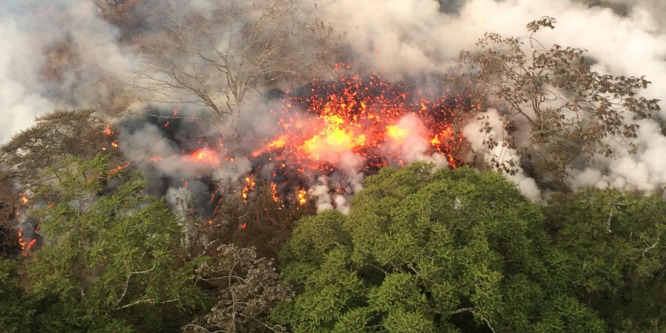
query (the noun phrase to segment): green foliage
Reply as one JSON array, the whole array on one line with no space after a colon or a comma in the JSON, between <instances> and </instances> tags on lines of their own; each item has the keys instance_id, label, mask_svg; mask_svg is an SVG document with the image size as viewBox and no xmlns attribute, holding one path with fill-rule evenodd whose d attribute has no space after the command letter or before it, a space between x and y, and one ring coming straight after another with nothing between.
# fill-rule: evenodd
<instances>
[{"instance_id":1,"label":"green foliage","mask_svg":"<svg viewBox=\"0 0 666 333\"><path fill-rule=\"evenodd\" d=\"M368 331L415 332L454 331L458 329L514 329L513 319L522 316L524 329L536 329L537 325L548 325L539 319L547 310L520 308L521 304L535 302L534 295L543 295L539 303L555 302L554 297L542 290L539 281L547 272L538 257L541 249L531 241L547 239L540 223L543 218L540 207L525 200L515 188L495 173L478 174L470 169L434 171L429 164L414 164L402 170L384 169L377 175L366 179L366 189L353 198L350 216L331 211L302 219L280 256L284 279L294 285L298 296L274 310L274 319L290 325L297 332ZM595 325L577 321L562 327Z\"/></svg>"},{"instance_id":2,"label":"green foliage","mask_svg":"<svg viewBox=\"0 0 666 333\"><path fill-rule=\"evenodd\" d=\"M666 202L659 196L645 196L612 190L589 189L570 195L559 195L554 197L553 202L548 208L548 227L553 235L556 250L550 259L557 279L569 281L568 290L574 290L578 297L594 307L606 320L611 329L619 331L666 331L666 310L663 305L666 300L666 282L665 277L666 247L664 243L666 214Z\"/></svg>"},{"instance_id":3,"label":"green foliage","mask_svg":"<svg viewBox=\"0 0 666 333\"><path fill-rule=\"evenodd\" d=\"M35 313L34 303L24 292L18 285L19 280L17 263L0 257L0 327L2 331L7 333L24 332L26 327L29 325Z\"/></svg>"},{"instance_id":4,"label":"green foliage","mask_svg":"<svg viewBox=\"0 0 666 333\"><path fill-rule=\"evenodd\" d=\"M666 248L663 244L666 203L658 196L647 197L613 190L587 190L569 195L555 195L551 204L545 208L529 202L509 183L496 173L479 173L467 168L434 171L428 164L414 164L400 170L386 169L366 180L366 188L352 200L352 208L348 217L332 210L301 220L281 254L280 261L284 279L293 285L296 295L273 310L273 320L288 326L296 332L595 332L627 332L664 331L666 292L664 268Z\"/></svg>"},{"instance_id":5,"label":"green foliage","mask_svg":"<svg viewBox=\"0 0 666 333\"><path fill-rule=\"evenodd\" d=\"M27 274L33 294L58 299L45 311L58 314L69 329L117 332L138 330L143 332L166 330L163 311L177 318L180 312L194 308L201 301L201 294L194 284L193 267L197 261L186 261L181 250L182 230L163 200L143 194L144 183L138 175L133 175L114 189L110 189L104 185L116 181L115 173L109 172L105 158L99 156L88 162L72 158L66 167L50 170L60 183L42 188L42 196L58 199L53 207L43 209L38 215L41 221L41 233L44 237L44 246L33 254L27 266ZM112 191L109 195L98 196L105 191Z\"/></svg>"}]
</instances>

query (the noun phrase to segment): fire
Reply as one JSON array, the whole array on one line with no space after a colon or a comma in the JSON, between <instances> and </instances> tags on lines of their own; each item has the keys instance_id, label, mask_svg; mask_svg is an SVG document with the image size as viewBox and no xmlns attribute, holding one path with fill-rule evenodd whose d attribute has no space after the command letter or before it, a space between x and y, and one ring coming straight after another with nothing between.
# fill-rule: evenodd
<instances>
[{"instance_id":1,"label":"fire","mask_svg":"<svg viewBox=\"0 0 666 333\"><path fill-rule=\"evenodd\" d=\"M307 191L304 189L299 189L297 196L299 205L304 205L307 203L307 199L306 194L307 196Z\"/></svg>"},{"instance_id":2,"label":"fire","mask_svg":"<svg viewBox=\"0 0 666 333\"><path fill-rule=\"evenodd\" d=\"M344 153L349 152L366 161L364 168L374 169L387 164L401 165L405 159L404 149L394 143L403 144L408 137L416 136L422 139L415 142L431 143L423 153L413 156L445 155L457 149L461 142L454 139L458 135L451 131L452 111L448 108L445 100L429 100L425 94L408 86L384 82L376 75L364 80L356 76L343 78L342 81L327 84L316 81L311 84L310 97L297 97L286 99L281 118L278 122L278 134L259 149L254 151L253 156L279 151L288 162L297 162L302 170L330 170L330 163L336 164ZM292 105L307 105L307 116L298 116L298 108Z\"/></svg>"},{"instance_id":3,"label":"fire","mask_svg":"<svg viewBox=\"0 0 666 333\"><path fill-rule=\"evenodd\" d=\"M111 146L115 148L118 148L118 144L114 141L112 143L111 141Z\"/></svg>"},{"instance_id":4,"label":"fire","mask_svg":"<svg viewBox=\"0 0 666 333\"><path fill-rule=\"evenodd\" d=\"M260 149L254 151L252 155L256 157L260 155L265 152L275 149L285 148L286 144L286 136L281 136L269 143L264 147Z\"/></svg>"},{"instance_id":5,"label":"fire","mask_svg":"<svg viewBox=\"0 0 666 333\"><path fill-rule=\"evenodd\" d=\"M19 198L21 206L22 205L27 205L29 201L29 199L25 197L26 196L22 193L19 193Z\"/></svg>"},{"instance_id":6,"label":"fire","mask_svg":"<svg viewBox=\"0 0 666 333\"><path fill-rule=\"evenodd\" d=\"M25 225L21 225L18 231L18 238L19 244L22 250L22 256L27 256L37 242L38 237L39 225L34 229L32 233L32 237L26 235L24 231Z\"/></svg>"},{"instance_id":7,"label":"fire","mask_svg":"<svg viewBox=\"0 0 666 333\"><path fill-rule=\"evenodd\" d=\"M459 97L425 93L408 83L385 83L378 74L367 78L352 76L333 82L314 81L304 88L309 94L284 97L281 109L271 111L278 116L274 135L266 137L263 145L251 153L250 157L262 162L254 164L252 175L264 175L271 187L272 196L276 202L293 188L297 191L293 198L300 206L307 203L306 193L314 180L340 171L344 178L350 174L370 174L387 165L401 166L407 163L422 159L438 162L444 160L452 167L457 167L456 153L464 146L461 134L453 130L454 111L467 110L472 104ZM344 194L353 194L350 184L343 184L336 180L336 192ZM241 193L245 201L254 185L254 177L251 186L248 180ZM279 186L285 193L277 193L275 183L286 179L287 183L297 180L293 185ZM264 165L270 165L271 172L263 172Z\"/></svg>"},{"instance_id":8,"label":"fire","mask_svg":"<svg viewBox=\"0 0 666 333\"><path fill-rule=\"evenodd\" d=\"M244 203L248 198L250 190L251 192L254 188L256 183L254 179L249 177L245 177L246 185L243 189L241 193L242 199L243 197Z\"/></svg>"},{"instance_id":9,"label":"fire","mask_svg":"<svg viewBox=\"0 0 666 333\"><path fill-rule=\"evenodd\" d=\"M277 197L277 184L272 182L270 184L271 192L271 196L274 202L279 203L281 202L280 198Z\"/></svg>"},{"instance_id":10,"label":"fire","mask_svg":"<svg viewBox=\"0 0 666 333\"><path fill-rule=\"evenodd\" d=\"M112 175L130 166L131 163L129 162L126 163L118 166L112 169L107 173L110 175Z\"/></svg>"},{"instance_id":11,"label":"fire","mask_svg":"<svg viewBox=\"0 0 666 333\"><path fill-rule=\"evenodd\" d=\"M398 125L390 125L386 127L386 135L390 138L394 140L399 143L402 143L404 140L409 134L409 133L408 129L399 127Z\"/></svg>"},{"instance_id":12,"label":"fire","mask_svg":"<svg viewBox=\"0 0 666 333\"><path fill-rule=\"evenodd\" d=\"M206 148L199 148L193 152L188 155L188 158L192 161L198 163L217 164L221 164L217 153L213 150Z\"/></svg>"},{"instance_id":13,"label":"fire","mask_svg":"<svg viewBox=\"0 0 666 333\"><path fill-rule=\"evenodd\" d=\"M356 134L362 131L361 127L346 121L341 115L325 115L318 118L324 125L322 130L318 133L305 140L303 144L297 149L302 151L313 160L317 161L320 160L322 155L326 155L332 153L340 153L348 151L356 151L365 145L366 138L365 134Z\"/></svg>"},{"instance_id":14,"label":"fire","mask_svg":"<svg viewBox=\"0 0 666 333\"><path fill-rule=\"evenodd\" d=\"M198 148L192 152L188 141L174 156L157 156L153 153L147 152L144 160L156 163L168 163L175 160L201 164L195 170L198 176L190 175L188 179L206 177L224 163L249 160L250 172L239 177L240 185L234 190L246 203L254 189L270 187L271 199L278 203L285 203L290 199L302 206L308 202L308 193L315 197L319 195L309 191L322 178L331 195L350 195L360 187L359 183L365 175L376 173L380 168L388 165L397 166L423 159L456 167L458 153L463 145L462 135L454 129L456 111L465 111L476 104L465 98L450 96L445 92L422 92L411 82L386 83L378 74L368 77L348 76L332 82L314 81L291 94L286 92L279 107L271 111L277 120L269 134L250 130L245 138L243 133L231 135L210 131L196 142ZM171 121L159 121L156 126L170 133L177 130L182 122L196 122L186 115L175 117L179 112L175 109ZM208 204L218 208L221 201L212 196Z\"/></svg>"},{"instance_id":15,"label":"fire","mask_svg":"<svg viewBox=\"0 0 666 333\"><path fill-rule=\"evenodd\" d=\"M103 133L107 136L109 136L113 134L113 132L108 124L107 126L106 124L105 130L104 128Z\"/></svg>"}]
</instances>

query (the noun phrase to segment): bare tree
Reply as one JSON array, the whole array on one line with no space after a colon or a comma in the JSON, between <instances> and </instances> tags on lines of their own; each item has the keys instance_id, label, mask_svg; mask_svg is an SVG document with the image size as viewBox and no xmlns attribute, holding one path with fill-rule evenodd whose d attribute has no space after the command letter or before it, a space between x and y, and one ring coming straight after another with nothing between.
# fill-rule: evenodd
<instances>
[{"instance_id":1,"label":"bare tree","mask_svg":"<svg viewBox=\"0 0 666 333\"><path fill-rule=\"evenodd\" d=\"M202 285L215 289L217 302L207 314L194 320L183 327L185 333L236 332L281 332L285 330L278 325L272 326L267 323L270 311L277 302L287 299L292 292L287 285L280 283L280 276L277 272L273 260L268 258L258 258L254 248L240 248L233 245L220 245L215 247L210 245L204 252L211 260L202 264L196 271L197 278Z\"/></svg>"},{"instance_id":2,"label":"bare tree","mask_svg":"<svg viewBox=\"0 0 666 333\"><path fill-rule=\"evenodd\" d=\"M574 162L587 163L597 154L608 156L613 155L611 140L624 144L631 150L635 149L630 139L637 137L638 125L635 121L649 117L659 109L658 100L645 98L638 95L638 91L647 87L650 82L643 77L630 77L602 74L592 71L585 50L556 45L546 49L533 35L542 27L554 28L555 19L548 17L527 24L530 35L525 38L505 37L489 32L476 44L483 50L479 53L462 52L461 60L475 68L477 80L487 87L496 104L505 104L502 108L505 130L510 134L516 134L518 122L526 123L530 129L528 144L509 141L507 146L518 150L520 161L502 162L498 160L493 167L514 173L517 163L528 164L538 174L543 176L539 181L554 184L561 184L568 176L568 169ZM491 149L499 144L495 138L488 137L485 143Z\"/></svg>"},{"instance_id":3,"label":"bare tree","mask_svg":"<svg viewBox=\"0 0 666 333\"><path fill-rule=\"evenodd\" d=\"M307 43L317 43L317 33L327 29L324 25L315 25L311 15L297 6L293 0L281 1L274 0L254 1L226 1L205 13L184 13L178 21L163 25L158 33L145 35L138 42L145 56L145 65L139 74L140 86L155 94L159 100L165 102L192 103L207 107L217 119L231 118L232 125L237 125L249 90L274 85L280 80L301 78L304 69L312 63L303 45L297 45L305 35ZM315 54L316 50L306 50Z\"/></svg>"}]
</instances>

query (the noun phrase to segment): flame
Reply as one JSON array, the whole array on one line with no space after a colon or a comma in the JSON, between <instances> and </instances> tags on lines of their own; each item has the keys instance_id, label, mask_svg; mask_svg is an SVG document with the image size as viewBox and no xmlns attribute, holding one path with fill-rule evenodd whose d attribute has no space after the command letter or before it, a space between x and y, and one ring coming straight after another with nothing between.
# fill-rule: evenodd
<instances>
[{"instance_id":1,"label":"flame","mask_svg":"<svg viewBox=\"0 0 666 333\"><path fill-rule=\"evenodd\" d=\"M111 146L115 148L119 147L118 146L118 145L114 140L112 143L111 141Z\"/></svg>"},{"instance_id":2,"label":"flame","mask_svg":"<svg viewBox=\"0 0 666 333\"><path fill-rule=\"evenodd\" d=\"M302 206L307 203L309 186L321 177L327 178L338 171L342 175L329 184L335 193L352 194L352 187L344 177L351 174L366 175L374 173L380 168L388 165L401 166L412 161L437 155L435 160L447 159L452 167L457 167L456 155L463 145L462 136L453 129L454 111L477 107L469 99L419 91L411 82L391 83L383 81L380 75L375 74L369 77L345 76L336 81L327 82L315 80L296 93L284 96L281 106L271 111L277 120L269 135L258 138L254 137L263 133L252 132L253 137L231 136L209 134L198 141L196 151L187 150L173 156L155 156L149 153L143 158L154 163L176 160L202 164L190 178L199 177L225 163L247 158L251 161L251 172L239 178L240 184L235 191L246 203L254 189L265 185L270 187L272 200L278 203L286 203L287 197ZM228 151L240 146L245 150L248 142L261 142L260 146L247 150ZM216 205L213 216L221 203L212 195L208 205ZM349 69L349 65L335 64L336 68ZM188 121L199 122L187 116L178 116ZM166 121L162 126L176 125ZM415 145L405 145L413 139ZM180 109L173 110L174 118Z\"/></svg>"},{"instance_id":3,"label":"flame","mask_svg":"<svg viewBox=\"0 0 666 333\"><path fill-rule=\"evenodd\" d=\"M281 136L267 144L266 146L260 149L256 150L251 154L255 157L256 157L262 154L262 153L270 151L276 149L284 148L286 145L286 136Z\"/></svg>"},{"instance_id":4,"label":"flame","mask_svg":"<svg viewBox=\"0 0 666 333\"><path fill-rule=\"evenodd\" d=\"M27 205L29 201L29 199L25 197L26 196L22 193L17 194L19 195L20 204L23 205Z\"/></svg>"},{"instance_id":5,"label":"flame","mask_svg":"<svg viewBox=\"0 0 666 333\"><path fill-rule=\"evenodd\" d=\"M113 132L110 127L109 125L106 125L105 129L103 131L104 134L108 136L112 135L113 133Z\"/></svg>"},{"instance_id":6,"label":"flame","mask_svg":"<svg viewBox=\"0 0 666 333\"><path fill-rule=\"evenodd\" d=\"M297 196L299 205L305 205L307 202L307 197L306 199L307 191L304 189L299 189Z\"/></svg>"},{"instance_id":7,"label":"flame","mask_svg":"<svg viewBox=\"0 0 666 333\"><path fill-rule=\"evenodd\" d=\"M341 116L337 115L320 117L324 120L325 125L325 129L304 142L300 148L314 160L319 160L321 155L333 152L338 153L355 150L356 148L364 146L365 142L365 135L355 135L353 126L349 126Z\"/></svg>"},{"instance_id":8,"label":"flame","mask_svg":"<svg viewBox=\"0 0 666 333\"><path fill-rule=\"evenodd\" d=\"M409 134L409 130L406 128L399 127L398 125L388 125L390 126L386 126L386 136L387 136L392 139L401 144L404 140Z\"/></svg>"},{"instance_id":9,"label":"flame","mask_svg":"<svg viewBox=\"0 0 666 333\"><path fill-rule=\"evenodd\" d=\"M220 164L220 159L219 161L218 155L215 151L207 148L199 148L193 152L188 155L189 159L197 163L216 164Z\"/></svg>"},{"instance_id":10,"label":"flame","mask_svg":"<svg viewBox=\"0 0 666 333\"><path fill-rule=\"evenodd\" d=\"M129 162L126 163L118 166L112 169L107 173L110 175L112 175L122 170L123 170L131 165L131 163Z\"/></svg>"},{"instance_id":11,"label":"flame","mask_svg":"<svg viewBox=\"0 0 666 333\"><path fill-rule=\"evenodd\" d=\"M245 177L246 185L243 189L241 193L243 193L241 195L244 201L245 202L248 198L250 190L251 191L254 189L255 185L256 184L254 179L249 177Z\"/></svg>"},{"instance_id":12,"label":"flame","mask_svg":"<svg viewBox=\"0 0 666 333\"><path fill-rule=\"evenodd\" d=\"M274 202L278 203L281 201L280 198L277 197L277 184L272 182L270 184L271 192L271 196Z\"/></svg>"},{"instance_id":13,"label":"flame","mask_svg":"<svg viewBox=\"0 0 666 333\"><path fill-rule=\"evenodd\" d=\"M24 227L25 226L21 226L18 231L18 241L20 246L22 250L22 256L27 256L30 251L31 251L33 246L36 244L37 240L37 236L39 229L39 225L35 228L34 233L35 237L33 237L29 242L27 239L24 235L23 229Z\"/></svg>"},{"instance_id":14,"label":"flame","mask_svg":"<svg viewBox=\"0 0 666 333\"><path fill-rule=\"evenodd\" d=\"M18 231L18 234L19 244L22 250L25 250L26 242L24 238L23 237L23 226L21 226Z\"/></svg>"}]
</instances>

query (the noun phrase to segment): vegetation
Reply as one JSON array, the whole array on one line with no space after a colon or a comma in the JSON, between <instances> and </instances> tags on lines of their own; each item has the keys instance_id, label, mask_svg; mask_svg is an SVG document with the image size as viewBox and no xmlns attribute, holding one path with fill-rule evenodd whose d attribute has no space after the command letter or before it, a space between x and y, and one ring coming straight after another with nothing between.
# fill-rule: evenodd
<instances>
[{"instance_id":1,"label":"vegetation","mask_svg":"<svg viewBox=\"0 0 666 333\"><path fill-rule=\"evenodd\" d=\"M40 234L44 237L44 245L33 254L26 264L28 281L32 293L45 299L53 298L57 301L40 310L40 315L60 318L51 326L53 331L127 331L132 328L139 331L163 331L171 325L179 326L178 321L187 310L195 308L202 300L202 291L195 286L192 272L198 260L187 260L181 248L182 232L176 220L163 201L143 193L143 182L133 176L117 188L105 189L103 185L112 179L103 157L98 157L88 162L73 159L64 168L51 171L60 180L57 185L44 187L42 194L58 199L52 207L36 213L41 222ZM104 190L113 191L107 195L97 197ZM173 322L162 322L170 318Z\"/></svg>"},{"instance_id":2,"label":"vegetation","mask_svg":"<svg viewBox=\"0 0 666 333\"><path fill-rule=\"evenodd\" d=\"M118 130L92 110L53 112L0 148L0 331L7 332L488 332L666 332L666 203L662 196L595 188L573 192L565 186L570 166L615 153L609 140L617 140L630 149L640 121L658 110L657 101L637 95L650 83L643 78L602 75L592 71L584 50L557 46L545 49L533 36L540 28L555 26L552 17L529 23L530 36L524 39L488 34L479 42L479 53L464 52L461 59L472 71L459 79L473 102L492 101L500 109L506 132L513 136L519 122L528 124L527 142L506 141L505 146L519 152L516 161L493 161L486 168L512 173L518 165L552 193L548 204L529 201L497 171L480 172L469 167L437 169L431 164L415 163L400 169L386 167L364 181L364 189L352 198L348 216L333 210L318 212L304 190L291 194L298 202L279 200L276 188L247 178L242 189L220 186L204 201L217 206L204 220L185 198L170 208L138 171L133 173L116 142ZM287 54L291 33L305 29L315 37L333 34L326 25L304 20L276 1L252 1L218 9L211 18L185 16L180 24L152 29L151 44L142 40L146 35L123 35L141 45L150 59L140 74L148 88L167 93L160 97L203 105L211 116L237 123L251 90L269 87L278 80L300 80L306 67L337 65L326 59L305 59L303 54ZM100 14L110 21L131 26L143 24L132 10L141 0L105 1ZM217 33L229 34L226 49L211 46L221 38ZM486 137L487 149L497 147L499 138ZM24 226L40 227L27 237ZM237 185L237 178L218 181ZM247 19L237 26L236 15ZM184 57L191 67L181 66Z\"/></svg>"},{"instance_id":3,"label":"vegetation","mask_svg":"<svg viewBox=\"0 0 666 333\"><path fill-rule=\"evenodd\" d=\"M493 168L513 173L518 165L531 173L542 186L561 189L568 176L568 169L576 163L587 163L597 155L612 156L614 152L611 140L623 143L631 152L637 148L630 140L638 135L638 120L647 118L659 110L658 100L641 97L636 94L651 83L643 77L632 77L605 75L592 71L585 50L557 45L546 49L533 35L542 28L554 28L555 18L545 17L527 24L530 34L527 38L506 37L493 33L488 33L476 43L483 50L477 53L463 52L460 61L472 67L475 79L492 94L493 106L498 106L503 119L504 128L510 135L506 140L505 147L516 149L520 155L509 161L496 159L491 163ZM523 142L515 141L517 128L529 128L528 139ZM490 150L498 146L500 138L489 136L483 141ZM487 121L485 131L491 132ZM515 124L528 124L528 126L519 126ZM480 119L486 119L482 113Z\"/></svg>"},{"instance_id":4,"label":"vegetation","mask_svg":"<svg viewBox=\"0 0 666 333\"><path fill-rule=\"evenodd\" d=\"M479 173L467 168L434 171L430 165L415 164L401 170L385 169L366 181L367 188L355 197L348 217L332 211L302 219L281 253L280 260L283 278L295 287L296 296L273 310L274 320L288 326L295 332L331 332L356 331L399 332L562 332L660 331L665 328L663 306L665 285L663 278L666 249L661 242L666 204L659 196L646 197L610 190L589 190L569 196L559 196L545 209L528 201L510 184L495 173Z\"/></svg>"}]
</instances>

